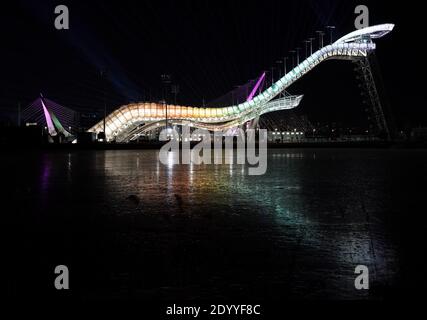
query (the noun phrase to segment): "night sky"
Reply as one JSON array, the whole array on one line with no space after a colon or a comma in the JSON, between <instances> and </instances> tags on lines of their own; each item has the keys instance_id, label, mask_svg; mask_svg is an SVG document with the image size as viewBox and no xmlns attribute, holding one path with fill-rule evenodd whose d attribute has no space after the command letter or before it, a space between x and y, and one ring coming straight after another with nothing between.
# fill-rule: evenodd
<instances>
[{"instance_id":1,"label":"night sky","mask_svg":"<svg viewBox=\"0 0 427 320\"><path fill-rule=\"evenodd\" d=\"M370 10L370 24L395 23L396 27L392 33L378 41L377 55L387 95L399 126L427 125L423 74L425 70L421 35L424 11L419 8L419 2L372 2L299 0L295 1L164 1L12 1L2 6L0 25L2 44L0 56L2 74L0 98L0 112L3 118L16 116L18 101L25 107L41 93L58 103L76 110L89 111L101 109L103 90L107 90L107 103L110 111L130 101L157 100L161 97L161 73L169 73L180 87L178 103L200 107L203 100L210 101L259 76L296 47L304 47L302 41L315 36L315 31L330 25L336 26L334 39L354 30L354 9L357 4L366 4ZM353 64L347 61L327 61L288 89L291 94L306 94L298 112L307 114L312 121L339 121L355 125L364 118L359 91L354 75ZM66 4L70 11L70 30L55 30L54 25L54 7L60 4ZM107 70L108 82L100 80L100 70Z\"/></svg>"}]
</instances>

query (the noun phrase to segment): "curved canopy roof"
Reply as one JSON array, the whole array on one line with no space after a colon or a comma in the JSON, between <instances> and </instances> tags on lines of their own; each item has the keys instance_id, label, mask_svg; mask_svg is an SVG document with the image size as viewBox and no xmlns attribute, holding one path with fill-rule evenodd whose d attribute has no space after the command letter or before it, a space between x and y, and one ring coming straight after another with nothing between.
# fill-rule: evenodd
<instances>
[{"instance_id":1,"label":"curved canopy roof","mask_svg":"<svg viewBox=\"0 0 427 320\"><path fill-rule=\"evenodd\" d=\"M337 40L335 43L343 43L354 42L358 40L362 39L362 37L368 35L373 39L381 38L382 37L392 31L394 27L394 24L380 24L382 25L377 25L357 30L350 33Z\"/></svg>"}]
</instances>

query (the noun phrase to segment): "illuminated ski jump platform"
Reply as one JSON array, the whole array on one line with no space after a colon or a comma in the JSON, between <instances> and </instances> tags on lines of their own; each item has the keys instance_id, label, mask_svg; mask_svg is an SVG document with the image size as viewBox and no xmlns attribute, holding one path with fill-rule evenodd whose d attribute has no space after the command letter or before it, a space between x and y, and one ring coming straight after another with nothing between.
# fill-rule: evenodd
<instances>
[{"instance_id":1,"label":"illuminated ski jump platform","mask_svg":"<svg viewBox=\"0 0 427 320\"><path fill-rule=\"evenodd\" d=\"M297 107L302 99L303 95L278 97L283 91L322 62L331 59L341 59L354 60L367 57L369 53L375 50L376 46L371 40L380 38L392 31L394 24L382 24L357 30L346 35L330 45L325 46L309 56L272 85L248 101L235 105L219 108L205 108L171 105L167 105L167 117L171 124L183 125L187 124L194 127L203 128L214 131L236 127L263 114L279 110L291 109ZM122 106L106 117L105 126L106 140L128 141L139 134L150 130L165 123L166 115L165 105L156 103L135 103ZM87 131L99 133L103 131L103 119Z\"/></svg>"}]
</instances>

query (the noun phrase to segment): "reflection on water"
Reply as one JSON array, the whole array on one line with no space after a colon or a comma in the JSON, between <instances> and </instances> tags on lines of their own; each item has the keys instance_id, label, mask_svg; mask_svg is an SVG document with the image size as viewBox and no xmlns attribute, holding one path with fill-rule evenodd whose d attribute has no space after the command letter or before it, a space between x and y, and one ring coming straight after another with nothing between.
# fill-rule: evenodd
<instances>
[{"instance_id":1,"label":"reflection on water","mask_svg":"<svg viewBox=\"0 0 427 320\"><path fill-rule=\"evenodd\" d=\"M158 161L158 151L146 150L116 151L98 151L34 155L26 175L14 180L14 184L32 189L17 206L28 208L31 202L33 220L25 220L40 232L27 247L36 260L41 254L47 262L54 264L61 258L78 270L78 294L89 298L98 295L111 297L168 298L244 297L278 299L289 297L322 299L327 298L382 298L386 289L395 286L399 272L398 240L393 234L393 220L389 217L400 213L408 196L405 192L400 195L401 199L393 198L397 181L402 181L401 161L417 161L426 164L426 154L406 151L405 155L389 150L269 150L267 173L261 176L249 176L246 165L231 164L213 165L173 165L178 154L170 152L170 164L164 165ZM372 291L358 291L354 289L354 267L359 264L367 265L370 271ZM85 273L85 265L97 270L97 275Z\"/></svg>"}]
</instances>

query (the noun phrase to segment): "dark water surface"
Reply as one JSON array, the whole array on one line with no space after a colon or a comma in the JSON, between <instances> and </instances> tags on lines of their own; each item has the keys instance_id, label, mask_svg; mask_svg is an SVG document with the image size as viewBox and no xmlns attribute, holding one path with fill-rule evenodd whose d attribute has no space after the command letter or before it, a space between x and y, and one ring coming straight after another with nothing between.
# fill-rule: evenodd
<instances>
[{"instance_id":1,"label":"dark water surface","mask_svg":"<svg viewBox=\"0 0 427 320\"><path fill-rule=\"evenodd\" d=\"M2 155L2 195L4 226L7 237L8 294L17 297L49 297L59 294L53 288L54 266L65 263L70 269L70 289L66 294L79 299L110 298L163 299L169 300L242 298L247 299L380 299L416 295L416 290L426 286L426 243L427 152L418 150L286 149L269 151L267 174L260 176L249 176L244 165L163 165L158 160L158 151L152 150L13 153ZM354 269L357 264L368 265L370 272L371 288L367 292L354 289Z\"/></svg>"}]
</instances>

